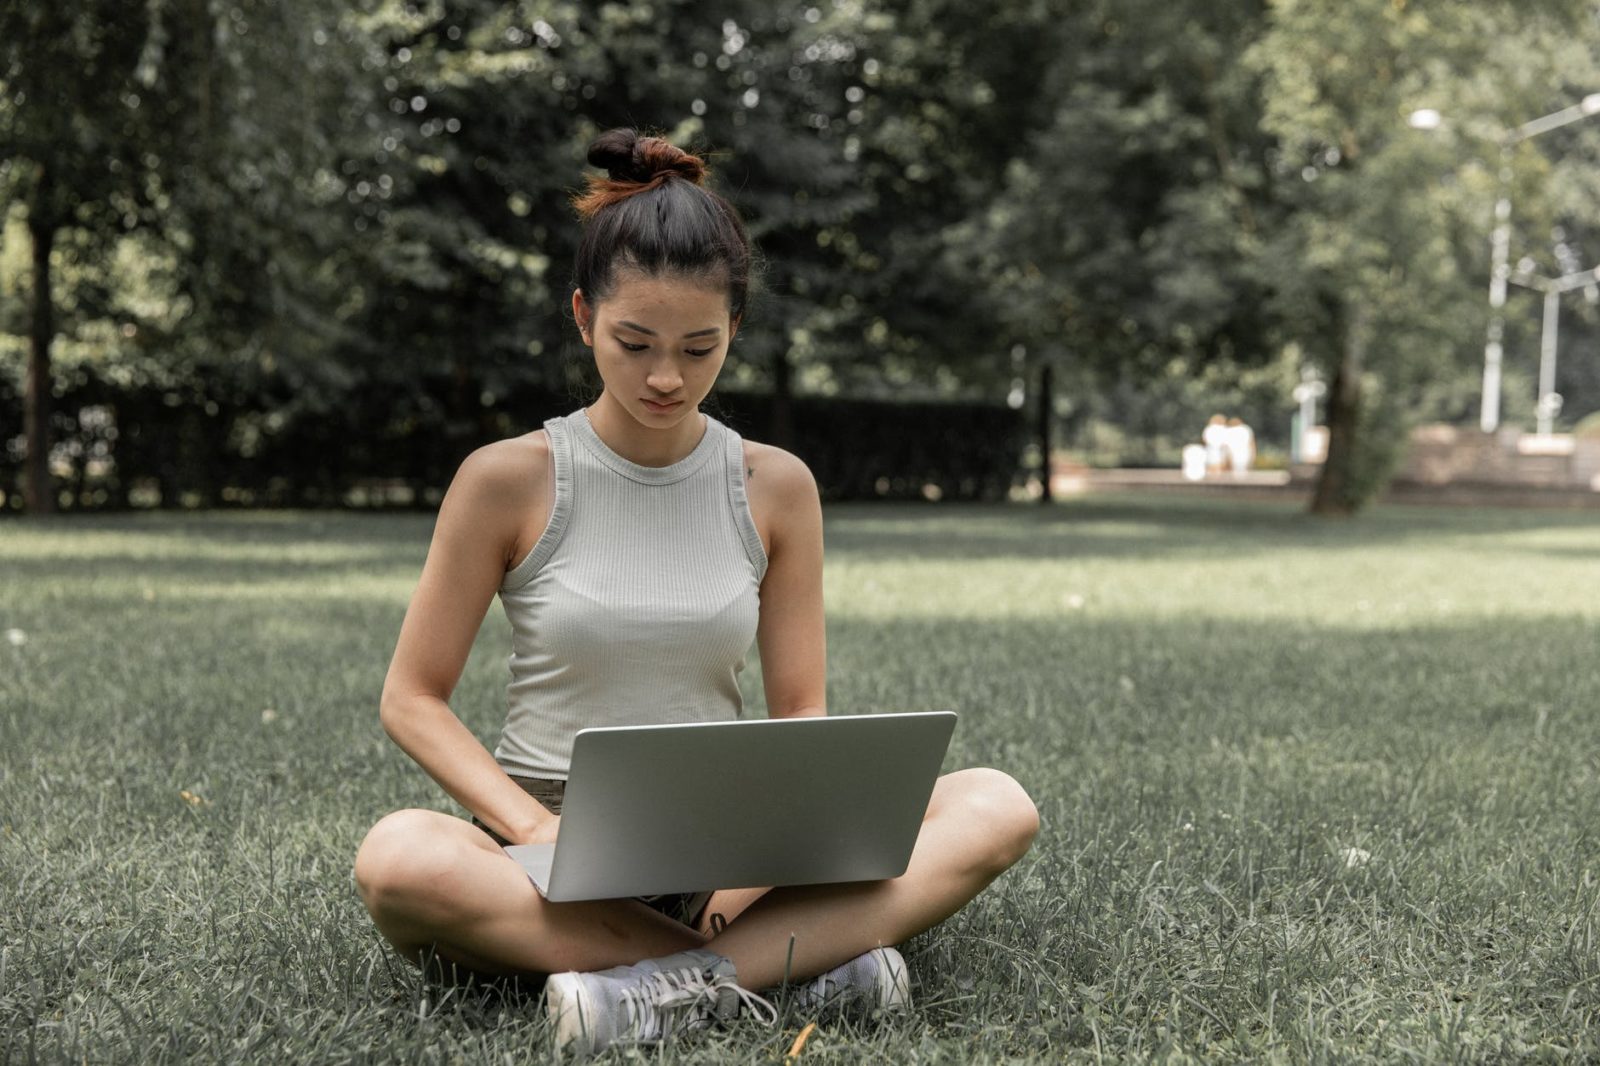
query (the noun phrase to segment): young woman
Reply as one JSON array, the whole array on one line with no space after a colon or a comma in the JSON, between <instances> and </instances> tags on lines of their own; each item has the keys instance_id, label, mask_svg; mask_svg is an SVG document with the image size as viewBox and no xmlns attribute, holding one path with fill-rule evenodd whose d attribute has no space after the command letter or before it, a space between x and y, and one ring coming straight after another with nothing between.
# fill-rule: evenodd
<instances>
[{"instance_id":1,"label":"young woman","mask_svg":"<svg viewBox=\"0 0 1600 1066\"><path fill-rule=\"evenodd\" d=\"M559 1044L585 1051L699 1028L765 1002L747 992L796 979L816 1007L896 1008L909 1002L903 959L891 947L953 914L1025 853L1038 828L1036 809L1018 783L994 769L969 769L939 778L906 874L884 882L712 891L685 898L547 903L502 845L554 841L574 733L586 725L735 719L742 709L736 678L752 640L758 645L771 717L826 714L821 512L816 486L805 464L784 450L747 441L700 411L743 319L750 275L750 244L735 209L703 185L704 162L659 139L614 129L594 141L587 159L605 171L576 202L584 227L571 306L583 344L592 348L603 389L592 405L524 436L486 446L465 459L441 506L426 563L403 624L381 699L381 720L388 734L475 818L472 822L420 808L391 813L370 829L355 860L355 881L377 927L402 954L492 975L549 974L545 997ZM492 756L446 705L491 600L498 592L513 631L508 719Z\"/></svg>"}]
</instances>

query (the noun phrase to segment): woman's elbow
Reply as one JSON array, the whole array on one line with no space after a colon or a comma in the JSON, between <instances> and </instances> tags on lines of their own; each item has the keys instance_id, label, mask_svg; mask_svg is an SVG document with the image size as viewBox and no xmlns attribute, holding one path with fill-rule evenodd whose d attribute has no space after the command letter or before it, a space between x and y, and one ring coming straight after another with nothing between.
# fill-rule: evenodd
<instances>
[{"instance_id":1,"label":"woman's elbow","mask_svg":"<svg viewBox=\"0 0 1600 1066\"><path fill-rule=\"evenodd\" d=\"M393 740L400 744L406 726L414 715L413 701L387 688L379 699L379 721L386 734Z\"/></svg>"}]
</instances>

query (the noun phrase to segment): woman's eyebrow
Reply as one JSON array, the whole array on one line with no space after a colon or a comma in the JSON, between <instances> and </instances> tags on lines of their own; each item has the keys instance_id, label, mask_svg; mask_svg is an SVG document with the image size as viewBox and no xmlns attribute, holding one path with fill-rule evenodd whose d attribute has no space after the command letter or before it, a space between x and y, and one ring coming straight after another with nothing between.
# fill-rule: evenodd
<instances>
[{"instance_id":1,"label":"woman's eyebrow","mask_svg":"<svg viewBox=\"0 0 1600 1066\"><path fill-rule=\"evenodd\" d=\"M634 331L656 337L656 331L627 320L620 320L618 324ZM690 338L717 334L721 332L720 327L712 327L683 334L684 338Z\"/></svg>"}]
</instances>

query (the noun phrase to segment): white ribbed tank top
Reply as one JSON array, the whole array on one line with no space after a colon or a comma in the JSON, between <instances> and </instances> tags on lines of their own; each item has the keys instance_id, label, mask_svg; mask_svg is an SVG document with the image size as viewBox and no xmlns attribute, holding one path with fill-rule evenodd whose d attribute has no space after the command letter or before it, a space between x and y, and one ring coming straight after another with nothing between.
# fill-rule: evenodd
<instances>
[{"instance_id":1,"label":"white ribbed tank top","mask_svg":"<svg viewBox=\"0 0 1600 1066\"><path fill-rule=\"evenodd\" d=\"M508 714L494 758L513 775L566 780L576 730L591 726L731 720L743 711L737 678L757 630L760 583L768 563L746 500L741 437L709 416L699 444L684 459L665 467L643 467L616 454L597 436L584 410L545 422L555 475L555 500L547 526L527 557L506 573L498 592L512 630Z\"/></svg>"}]
</instances>

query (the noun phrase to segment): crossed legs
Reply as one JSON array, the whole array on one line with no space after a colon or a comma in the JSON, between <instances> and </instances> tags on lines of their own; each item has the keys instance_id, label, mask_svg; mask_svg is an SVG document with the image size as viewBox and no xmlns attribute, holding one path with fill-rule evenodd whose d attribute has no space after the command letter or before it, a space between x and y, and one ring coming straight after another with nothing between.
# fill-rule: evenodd
<instances>
[{"instance_id":1,"label":"crossed legs","mask_svg":"<svg viewBox=\"0 0 1600 1066\"><path fill-rule=\"evenodd\" d=\"M550 904L537 893L523 872L485 833L463 820L433 811L406 810L387 815L370 830L356 857L355 876L359 892L380 931L402 955L417 963L431 951L440 959L489 975L599 970L702 946L732 959L741 985L755 990L778 985L786 975L796 980L818 975L878 945L901 942L954 914L1027 851L1039 825L1036 810L1023 789L1007 775L991 769L970 769L938 779L905 875L886 881L754 890L724 890L713 895L706 914L721 914L728 924L719 935L686 927L632 900Z\"/></svg>"}]
</instances>

